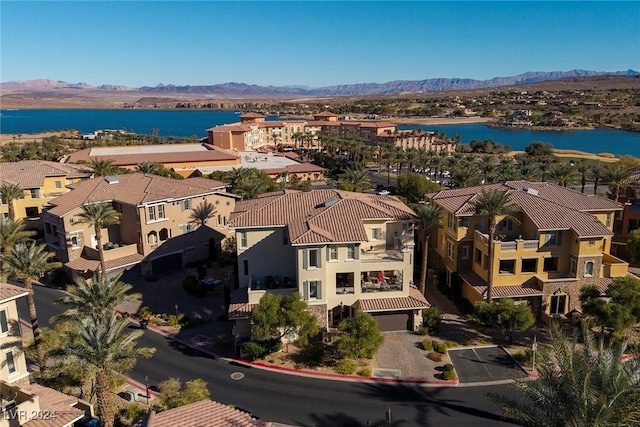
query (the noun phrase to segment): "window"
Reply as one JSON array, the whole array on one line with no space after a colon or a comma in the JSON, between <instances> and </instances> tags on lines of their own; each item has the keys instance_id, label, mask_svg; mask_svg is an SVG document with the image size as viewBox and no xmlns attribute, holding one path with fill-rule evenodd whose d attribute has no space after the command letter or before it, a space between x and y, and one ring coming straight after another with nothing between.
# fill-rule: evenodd
<instances>
[{"instance_id":1,"label":"window","mask_svg":"<svg viewBox=\"0 0 640 427\"><path fill-rule=\"evenodd\" d=\"M577 267L577 263L575 259L571 259L570 262L570 274L571 274L575 275L576 273Z\"/></svg>"},{"instance_id":2,"label":"window","mask_svg":"<svg viewBox=\"0 0 640 427\"><path fill-rule=\"evenodd\" d=\"M479 265L481 265L482 261L482 253L480 249L476 248L475 251L475 262Z\"/></svg>"},{"instance_id":3,"label":"window","mask_svg":"<svg viewBox=\"0 0 640 427\"><path fill-rule=\"evenodd\" d=\"M189 210L191 209L192 205L191 199L185 199L180 202L182 211Z\"/></svg>"},{"instance_id":4,"label":"window","mask_svg":"<svg viewBox=\"0 0 640 427\"><path fill-rule=\"evenodd\" d=\"M607 213L606 216L605 225L609 228L611 227L611 223L612 215L611 213Z\"/></svg>"},{"instance_id":5,"label":"window","mask_svg":"<svg viewBox=\"0 0 640 427\"><path fill-rule=\"evenodd\" d=\"M315 299L322 299L322 292L321 281L315 281L308 281L303 283L304 289L303 288L304 295L304 300Z\"/></svg>"},{"instance_id":6,"label":"window","mask_svg":"<svg viewBox=\"0 0 640 427\"><path fill-rule=\"evenodd\" d=\"M525 273L533 273L537 272L537 259L533 258L534 259L522 259L522 264L521 271Z\"/></svg>"},{"instance_id":7,"label":"window","mask_svg":"<svg viewBox=\"0 0 640 427\"><path fill-rule=\"evenodd\" d=\"M348 260L352 260L356 259L357 254L356 249L356 245L354 244L351 244L347 245L347 258Z\"/></svg>"},{"instance_id":8,"label":"window","mask_svg":"<svg viewBox=\"0 0 640 427\"><path fill-rule=\"evenodd\" d=\"M157 206L158 215L158 219L163 219L165 218L165 214L164 205L163 206L162 204Z\"/></svg>"},{"instance_id":9,"label":"window","mask_svg":"<svg viewBox=\"0 0 640 427\"><path fill-rule=\"evenodd\" d=\"M502 274L514 274L515 272L515 260L500 260L499 267L499 273Z\"/></svg>"},{"instance_id":10,"label":"window","mask_svg":"<svg viewBox=\"0 0 640 427\"><path fill-rule=\"evenodd\" d=\"M61 189L62 187L61 181L55 181L55 188L57 189Z\"/></svg>"},{"instance_id":11,"label":"window","mask_svg":"<svg viewBox=\"0 0 640 427\"><path fill-rule=\"evenodd\" d=\"M289 236L288 229L286 228L284 228L283 231L282 241L283 245L289 245Z\"/></svg>"},{"instance_id":12,"label":"window","mask_svg":"<svg viewBox=\"0 0 640 427\"><path fill-rule=\"evenodd\" d=\"M304 261L303 259L303 267L306 269L316 268L320 268L321 265L320 260L320 249L308 249L303 252Z\"/></svg>"},{"instance_id":13,"label":"window","mask_svg":"<svg viewBox=\"0 0 640 427\"><path fill-rule=\"evenodd\" d=\"M157 238L157 234L155 231L151 231L147 236L147 243L152 244L153 244L157 243L158 239Z\"/></svg>"},{"instance_id":14,"label":"window","mask_svg":"<svg viewBox=\"0 0 640 427\"><path fill-rule=\"evenodd\" d=\"M461 258L464 259L469 259L470 253L470 247L466 245L465 246L461 246Z\"/></svg>"},{"instance_id":15,"label":"window","mask_svg":"<svg viewBox=\"0 0 640 427\"><path fill-rule=\"evenodd\" d=\"M452 259L454 258L454 246L452 242L451 241L447 241L447 253L449 258Z\"/></svg>"},{"instance_id":16,"label":"window","mask_svg":"<svg viewBox=\"0 0 640 427\"><path fill-rule=\"evenodd\" d=\"M588 241L588 246L592 247L595 246L595 241L596 240L592 239Z\"/></svg>"},{"instance_id":17,"label":"window","mask_svg":"<svg viewBox=\"0 0 640 427\"><path fill-rule=\"evenodd\" d=\"M6 364L8 371L10 374L16 372L16 367L13 354L12 351L8 351L5 353L6 357Z\"/></svg>"},{"instance_id":18,"label":"window","mask_svg":"<svg viewBox=\"0 0 640 427\"><path fill-rule=\"evenodd\" d=\"M1 310L0 311L0 334L4 334L8 332L9 330L8 319L7 310L3 309Z\"/></svg>"},{"instance_id":19,"label":"window","mask_svg":"<svg viewBox=\"0 0 640 427\"><path fill-rule=\"evenodd\" d=\"M498 228L499 231L511 231L513 228L513 221L510 219L505 218L499 223L497 228Z\"/></svg>"},{"instance_id":20,"label":"window","mask_svg":"<svg viewBox=\"0 0 640 427\"><path fill-rule=\"evenodd\" d=\"M550 246L561 246L562 242L562 232L560 231L550 231L552 232L547 232L545 235L545 245Z\"/></svg>"},{"instance_id":21,"label":"window","mask_svg":"<svg viewBox=\"0 0 640 427\"><path fill-rule=\"evenodd\" d=\"M168 239L169 235L169 233L167 228L162 228L159 233L159 237L160 241L165 241Z\"/></svg>"},{"instance_id":22,"label":"window","mask_svg":"<svg viewBox=\"0 0 640 427\"><path fill-rule=\"evenodd\" d=\"M222 225L222 215L218 214L217 217L217 225Z\"/></svg>"},{"instance_id":23,"label":"window","mask_svg":"<svg viewBox=\"0 0 640 427\"><path fill-rule=\"evenodd\" d=\"M402 234L404 235L408 234L413 233L413 224L409 223L403 223L402 228Z\"/></svg>"},{"instance_id":24,"label":"window","mask_svg":"<svg viewBox=\"0 0 640 427\"><path fill-rule=\"evenodd\" d=\"M460 227L468 228L469 226L469 218L467 217L463 217L458 221L460 221L459 226L460 224Z\"/></svg>"},{"instance_id":25,"label":"window","mask_svg":"<svg viewBox=\"0 0 640 427\"><path fill-rule=\"evenodd\" d=\"M545 258L544 261L543 267L543 271L548 272L553 271L557 271L558 269L558 257L552 257L548 258Z\"/></svg>"},{"instance_id":26,"label":"window","mask_svg":"<svg viewBox=\"0 0 640 427\"><path fill-rule=\"evenodd\" d=\"M76 236L72 236L70 239L71 247L73 248L77 248L78 246L78 237Z\"/></svg>"},{"instance_id":27,"label":"window","mask_svg":"<svg viewBox=\"0 0 640 427\"><path fill-rule=\"evenodd\" d=\"M154 206L150 206L146 209L148 209L148 221L154 221L156 218L156 211Z\"/></svg>"},{"instance_id":28,"label":"window","mask_svg":"<svg viewBox=\"0 0 640 427\"><path fill-rule=\"evenodd\" d=\"M551 298L550 310L550 314L564 314L565 312L566 299L566 295L553 295Z\"/></svg>"},{"instance_id":29,"label":"window","mask_svg":"<svg viewBox=\"0 0 640 427\"><path fill-rule=\"evenodd\" d=\"M639 224L639 221L636 219L629 219L628 224L628 230L629 232L634 230L638 228Z\"/></svg>"},{"instance_id":30,"label":"window","mask_svg":"<svg viewBox=\"0 0 640 427\"><path fill-rule=\"evenodd\" d=\"M40 214L39 213L38 207L26 207L25 210L25 214L27 218L32 219L38 219Z\"/></svg>"},{"instance_id":31,"label":"window","mask_svg":"<svg viewBox=\"0 0 640 427\"><path fill-rule=\"evenodd\" d=\"M36 199L34 198L39 198L39 189L31 189L30 192L31 198Z\"/></svg>"},{"instance_id":32,"label":"window","mask_svg":"<svg viewBox=\"0 0 640 427\"><path fill-rule=\"evenodd\" d=\"M372 228L371 230L372 236L372 240L381 240L382 238L382 229L380 228Z\"/></svg>"},{"instance_id":33,"label":"window","mask_svg":"<svg viewBox=\"0 0 640 427\"><path fill-rule=\"evenodd\" d=\"M329 256L328 259L331 261L336 261L338 258L338 250L337 246L333 245L332 244L329 248L328 252Z\"/></svg>"},{"instance_id":34,"label":"window","mask_svg":"<svg viewBox=\"0 0 640 427\"><path fill-rule=\"evenodd\" d=\"M239 231L239 244L240 248L246 248L247 246L247 234L245 231L241 231L240 233Z\"/></svg>"},{"instance_id":35,"label":"window","mask_svg":"<svg viewBox=\"0 0 640 427\"><path fill-rule=\"evenodd\" d=\"M243 260L243 272L244 276L248 276L249 274L249 267L248 260Z\"/></svg>"},{"instance_id":36,"label":"window","mask_svg":"<svg viewBox=\"0 0 640 427\"><path fill-rule=\"evenodd\" d=\"M593 275L594 263L591 261L587 261L585 265L585 276L591 276Z\"/></svg>"}]
</instances>

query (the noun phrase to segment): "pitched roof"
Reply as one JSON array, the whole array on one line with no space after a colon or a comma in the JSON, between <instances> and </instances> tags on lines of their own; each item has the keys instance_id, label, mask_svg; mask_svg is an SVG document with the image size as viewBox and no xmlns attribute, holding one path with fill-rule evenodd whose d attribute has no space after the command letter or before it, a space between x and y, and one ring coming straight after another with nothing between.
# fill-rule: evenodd
<instances>
[{"instance_id":1,"label":"pitched roof","mask_svg":"<svg viewBox=\"0 0 640 427\"><path fill-rule=\"evenodd\" d=\"M106 270L109 271L115 269L137 264L141 262L145 257L141 254L134 254L123 257L105 261ZM81 272L86 271L97 271L100 262L101 261L82 257L80 257L66 263L65 266L72 270Z\"/></svg>"},{"instance_id":2,"label":"pitched roof","mask_svg":"<svg viewBox=\"0 0 640 427\"><path fill-rule=\"evenodd\" d=\"M23 160L18 162L0 162L0 184L4 183L17 184L21 189L39 188L44 185L44 179L48 177L62 177L70 179L77 178L88 178L92 176L92 169L85 165L80 165L66 164L55 162L39 160Z\"/></svg>"},{"instance_id":3,"label":"pitched roof","mask_svg":"<svg viewBox=\"0 0 640 427\"><path fill-rule=\"evenodd\" d=\"M173 427L177 426L184 427L269 427L271 423L266 422L255 419L249 414L220 403L210 400L204 400L158 413L152 412L149 417L146 424L147 427Z\"/></svg>"},{"instance_id":4,"label":"pitched roof","mask_svg":"<svg viewBox=\"0 0 640 427\"><path fill-rule=\"evenodd\" d=\"M162 164L177 163L228 161L238 159L235 154L226 150L207 144L160 144L156 145L109 147L93 147L78 151L68 156L66 160L67 164L82 162L89 162L94 159L111 160L114 166L134 166L140 163L150 162Z\"/></svg>"},{"instance_id":5,"label":"pitched roof","mask_svg":"<svg viewBox=\"0 0 640 427\"><path fill-rule=\"evenodd\" d=\"M538 296L542 296L543 294L542 290L534 283L524 283L526 284L512 285L493 285L493 298L505 298ZM468 271L459 273L460 277L470 285L478 294L484 298L486 296L487 288L487 283L477 274L471 271Z\"/></svg>"},{"instance_id":6,"label":"pitched roof","mask_svg":"<svg viewBox=\"0 0 640 427\"><path fill-rule=\"evenodd\" d=\"M376 298L366 299L362 298L357 301L361 310L367 312L378 312L387 311L408 310L412 309L414 310L426 308L430 307L430 305L418 289L411 285L409 292L409 296Z\"/></svg>"},{"instance_id":7,"label":"pitched roof","mask_svg":"<svg viewBox=\"0 0 640 427\"><path fill-rule=\"evenodd\" d=\"M228 319L247 319L251 317L252 310L256 304L249 304L248 300L248 286L243 288L237 289L232 292L231 295L230 305L228 311Z\"/></svg>"},{"instance_id":8,"label":"pitched roof","mask_svg":"<svg viewBox=\"0 0 640 427\"><path fill-rule=\"evenodd\" d=\"M424 196L458 216L475 216L474 202L482 191L496 190L508 192L510 196L510 201L519 207L526 216L534 223L538 230L572 230L580 237L590 237L609 236L613 234L604 224L588 212L607 210L622 210L622 205L615 201L596 196L586 195L570 189L546 182L534 183L527 181L511 181L501 184L493 184L459 189L443 190Z\"/></svg>"},{"instance_id":9,"label":"pitched roof","mask_svg":"<svg viewBox=\"0 0 640 427\"><path fill-rule=\"evenodd\" d=\"M9 284L0 282L0 302L7 302L18 298L27 295L28 291L24 288Z\"/></svg>"},{"instance_id":10,"label":"pitched roof","mask_svg":"<svg viewBox=\"0 0 640 427\"><path fill-rule=\"evenodd\" d=\"M79 208L84 204L105 201L113 201L136 206L153 202L179 199L218 192L224 192L226 187L225 183L204 178L190 178L182 180L169 178L148 174L133 173L120 175L112 177L100 177L78 183L71 186L72 191L53 199L50 203L52 207L49 212L58 216L63 216ZM108 182L108 178L113 183Z\"/></svg>"},{"instance_id":11,"label":"pitched roof","mask_svg":"<svg viewBox=\"0 0 640 427\"><path fill-rule=\"evenodd\" d=\"M240 118L265 118L265 116L259 113L253 112L249 112L240 115Z\"/></svg>"},{"instance_id":12,"label":"pitched roof","mask_svg":"<svg viewBox=\"0 0 640 427\"><path fill-rule=\"evenodd\" d=\"M39 410L44 413L45 411L56 416L49 419L41 419L35 418L22 425L25 427L60 427L67 426L80 419L85 415L84 411L75 407L78 402L77 398L65 394L53 389L39 385L34 383L24 387L24 390L31 394L38 395Z\"/></svg>"},{"instance_id":13,"label":"pitched roof","mask_svg":"<svg viewBox=\"0 0 640 427\"><path fill-rule=\"evenodd\" d=\"M395 197L342 191L338 190L323 189L305 192L288 190L268 193L257 198L238 202L230 217L230 226L238 228L265 227L288 227L290 241L292 245L337 242L349 242L368 241L368 236L363 224L363 220L386 220L390 221L409 220L415 217L414 212Z\"/></svg>"}]
</instances>

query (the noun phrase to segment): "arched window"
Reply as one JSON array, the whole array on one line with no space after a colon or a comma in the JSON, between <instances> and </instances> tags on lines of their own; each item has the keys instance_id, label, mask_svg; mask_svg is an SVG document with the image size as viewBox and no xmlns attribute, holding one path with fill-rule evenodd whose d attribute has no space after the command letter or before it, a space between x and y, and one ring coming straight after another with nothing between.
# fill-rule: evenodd
<instances>
[{"instance_id":1,"label":"arched window","mask_svg":"<svg viewBox=\"0 0 640 427\"><path fill-rule=\"evenodd\" d=\"M585 265L585 276L592 276L593 274L594 263L592 261L588 261Z\"/></svg>"},{"instance_id":2,"label":"arched window","mask_svg":"<svg viewBox=\"0 0 640 427\"><path fill-rule=\"evenodd\" d=\"M158 242L157 233L154 231L152 231L148 233L147 238L147 242L150 244L154 244Z\"/></svg>"},{"instance_id":3,"label":"arched window","mask_svg":"<svg viewBox=\"0 0 640 427\"><path fill-rule=\"evenodd\" d=\"M169 236L168 231L166 228L162 228L159 233L159 237L160 241L164 241L168 239Z\"/></svg>"}]
</instances>

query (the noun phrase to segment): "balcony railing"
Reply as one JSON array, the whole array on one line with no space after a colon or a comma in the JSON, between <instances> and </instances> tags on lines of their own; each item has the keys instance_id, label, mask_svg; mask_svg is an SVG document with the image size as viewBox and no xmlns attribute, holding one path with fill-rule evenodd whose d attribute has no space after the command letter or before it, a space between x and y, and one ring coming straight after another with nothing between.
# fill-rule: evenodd
<instances>
[{"instance_id":1,"label":"balcony railing","mask_svg":"<svg viewBox=\"0 0 640 427\"><path fill-rule=\"evenodd\" d=\"M127 256L134 255L138 253L137 244L124 244L108 242L104 246L104 251L105 261L113 260ZM87 246L85 246L85 253L88 258L98 260L100 259L98 250Z\"/></svg>"},{"instance_id":2,"label":"balcony railing","mask_svg":"<svg viewBox=\"0 0 640 427\"><path fill-rule=\"evenodd\" d=\"M290 277L268 276L260 277L256 277L252 276L250 286L252 290L263 290L286 289L293 289L297 288L297 284Z\"/></svg>"},{"instance_id":3,"label":"balcony railing","mask_svg":"<svg viewBox=\"0 0 640 427\"><path fill-rule=\"evenodd\" d=\"M603 276L610 278L619 277L623 277L627 275L628 271L628 263L616 257L609 254L603 254L602 263L603 261Z\"/></svg>"}]
</instances>

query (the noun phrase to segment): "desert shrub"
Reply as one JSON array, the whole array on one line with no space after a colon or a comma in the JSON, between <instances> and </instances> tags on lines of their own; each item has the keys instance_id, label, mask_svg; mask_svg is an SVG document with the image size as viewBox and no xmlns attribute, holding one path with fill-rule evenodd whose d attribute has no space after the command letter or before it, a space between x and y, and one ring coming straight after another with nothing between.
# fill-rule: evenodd
<instances>
[{"instance_id":1,"label":"desert shrub","mask_svg":"<svg viewBox=\"0 0 640 427\"><path fill-rule=\"evenodd\" d=\"M422 310L422 315L423 319L422 326L427 328L430 331L436 331L440 324L442 319L442 315L440 310L434 306Z\"/></svg>"},{"instance_id":2,"label":"desert shrub","mask_svg":"<svg viewBox=\"0 0 640 427\"><path fill-rule=\"evenodd\" d=\"M132 403L123 408L118 412L115 424L117 426L126 426L135 425L143 420L147 414L147 410L138 404Z\"/></svg>"},{"instance_id":3,"label":"desert shrub","mask_svg":"<svg viewBox=\"0 0 640 427\"><path fill-rule=\"evenodd\" d=\"M440 362L442 359L442 354L434 351L432 351L427 354L427 358L435 362Z\"/></svg>"},{"instance_id":4,"label":"desert shrub","mask_svg":"<svg viewBox=\"0 0 640 427\"><path fill-rule=\"evenodd\" d=\"M350 375L356 372L357 366L356 362L354 360L345 358L337 362L335 368L334 368L336 372L342 375Z\"/></svg>"},{"instance_id":5,"label":"desert shrub","mask_svg":"<svg viewBox=\"0 0 640 427\"><path fill-rule=\"evenodd\" d=\"M447 351L447 344L444 342L434 341L433 344L433 349L437 352L441 354L445 354Z\"/></svg>"},{"instance_id":6,"label":"desert shrub","mask_svg":"<svg viewBox=\"0 0 640 427\"><path fill-rule=\"evenodd\" d=\"M425 326L420 326L416 329L416 333L419 335L423 335L422 336L430 334L429 333L429 328Z\"/></svg>"},{"instance_id":7,"label":"desert shrub","mask_svg":"<svg viewBox=\"0 0 640 427\"><path fill-rule=\"evenodd\" d=\"M308 345L302 349L300 353L301 363L307 366L317 366L321 364L324 357L325 351L325 345L321 342L313 342Z\"/></svg>"},{"instance_id":8,"label":"desert shrub","mask_svg":"<svg viewBox=\"0 0 640 427\"><path fill-rule=\"evenodd\" d=\"M241 346L242 352L246 354L246 356L249 360L253 360L261 358L268 354L267 350L262 342L254 341L250 341L242 344Z\"/></svg>"},{"instance_id":9,"label":"desert shrub","mask_svg":"<svg viewBox=\"0 0 640 427\"><path fill-rule=\"evenodd\" d=\"M138 311L138 316L142 319L146 319L146 318L151 316L153 314L152 313L151 309L147 306L142 306Z\"/></svg>"},{"instance_id":10,"label":"desert shrub","mask_svg":"<svg viewBox=\"0 0 640 427\"><path fill-rule=\"evenodd\" d=\"M179 320L178 316L172 314L168 316L167 321L170 326L178 326L179 322Z\"/></svg>"},{"instance_id":11,"label":"desert shrub","mask_svg":"<svg viewBox=\"0 0 640 427\"><path fill-rule=\"evenodd\" d=\"M421 342L422 349L426 351L432 351L433 349L433 344L432 340L428 339L426 339Z\"/></svg>"},{"instance_id":12,"label":"desert shrub","mask_svg":"<svg viewBox=\"0 0 640 427\"><path fill-rule=\"evenodd\" d=\"M533 352L531 348L527 348L519 352L511 355L518 362L525 367L531 368L533 361ZM536 365L541 365L545 364L549 361L551 354L549 347L542 345L538 345L536 353Z\"/></svg>"},{"instance_id":13,"label":"desert shrub","mask_svg":"<svg viewBox=\"0 0 640 427\"><path fill-rule=\"evenodd\" d=\"M458 377L456 373L453 365L451 364L446 364L444 367L443 376L445 380L452 380Z\"/></svg>"},{"instance_id":14,"label":"desert shrub","mask_svg":"<svg viewBox=\"0 0 640 427\"><path fill-rule=\"evenodd\" d=\"M448 341L450 340L444 342L447 348L454 348L459 346L459 344L458 343L454 341Z\"/></svg>"},{"instance_id":15,"label":"desert shrub","mask_svg":"<svg viewBox=\"0 0 640 427\"><path fill-rule=\"evenodd\" d=\"M364 377L371 377L372 374L371 369L367 368L363 368L357 372L358 375Z\"/></svg>"},{"instance_id":16,"label":"desert shrub","mask_svg":"<svg viewBox=\"0 0 640 427\"><path fill-rule=\"evenodd\" d=\"M188 275L182 280L183 287L187 292L198 297L202 297L206 296L207 290L201 283L194 275Z\"/></svg>"},{"instance_id":17,"label":"desert shrub","mask_svg":"<svg viewBox=\"0 0 640 427\"><path fill-rule=\"evenodd\" d=\"M196 320L191 318L187 315L186 315L179 317L178 323L180 326L186 328L191 327L197 325L197 321Z\"/></svg>"}]
</instances>

